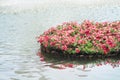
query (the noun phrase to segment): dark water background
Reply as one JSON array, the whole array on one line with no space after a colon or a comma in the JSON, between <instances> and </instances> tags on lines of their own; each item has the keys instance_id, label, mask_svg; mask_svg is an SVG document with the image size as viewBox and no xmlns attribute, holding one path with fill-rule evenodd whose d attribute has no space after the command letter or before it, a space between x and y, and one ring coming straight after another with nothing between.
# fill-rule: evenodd
<instances>
[{"instance_id":1,"label":"dark water background","mask_svg":"<svg viewBox=\"0 0 120 80\"><path fill-rule=\"evenodd\" d=\"M29 0L31 1L26 0L26 3L22 2L24 0L21 0L21 3L14 0L1 0L0 3L0 80L114 80L119 80L120 72L120 64L119 57L117 60L113 59L86 61L58 61L52 60L42 61L39 56L35 55L38 53L39 49L39 45L36 41L36 37L43 33L44 31L53 26L61 23L67 21L76 21L80 23L81 22L86 19L97 21L113 21L120 20L120 1L118 0L106 0L105 1L101 0L101 3L96 2L96 3L92 0L94 3L88 1L90 0L84 0L87 1L82 3L80 2L75 2L76 0L72 2L68 0L66 1L62 0L59 4L59 1L53 2L55 1L50 2L49 0L42 1L38 0ZM61 69L61 67L63 67L66 69ZM63 64L67 65L68 66L64 66ZM39 1L39 3L36 2Z\"/></svg>"}]
</instances>

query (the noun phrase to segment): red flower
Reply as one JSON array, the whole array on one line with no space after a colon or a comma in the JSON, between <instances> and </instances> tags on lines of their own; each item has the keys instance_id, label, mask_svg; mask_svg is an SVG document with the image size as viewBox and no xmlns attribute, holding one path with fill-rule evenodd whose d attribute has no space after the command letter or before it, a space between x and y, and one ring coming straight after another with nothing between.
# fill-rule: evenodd
<instances>
[{"instance_id":1,"label":"red flower","mask_svg":"<svg viewBox=\"0 0 120 80\"><path fill-rule=\"evenodd\" d=\"M102 48L104 52L104 54L106 54L110 51L108 47L104 44L103 43Z\"/></svg>"},{"instance_id":2,"label":"red flower","mask_svg":"<svg viewBox=\"0 0 120 80\"><path fill-rule=\"evenodd\" d=\"M85 33L88 37L90 35L90 31L88 30L86 30Z\"/></svg>"},{"instance_id":3,"label":"red flower","mask_svg":"<svg viewBox=\"0 0 120 80\"><path fill-rule=\"evenodd\" d=\"M65 67L73 68L74 66L74 64L65 64Z\"/></svg>"},{"instance_id":4,"label":"red flower","mask_svg":"<svg viewBox=\"0 0 120 80\"><path fill-rule=\"evenodd\" d=\"M112 40L107 40L107 42L106 43L112 48L116 46Z\"/></svg>"},{"instance_id":5,"label":"red flower","mask_svg":"<svg viewBox=\"0 0 120 80\"><path fill-rule=\"evenodd\" d=\"M96 36L96 40L100 40L101 37L100 36Z\"/></svg>"}]
</instances>

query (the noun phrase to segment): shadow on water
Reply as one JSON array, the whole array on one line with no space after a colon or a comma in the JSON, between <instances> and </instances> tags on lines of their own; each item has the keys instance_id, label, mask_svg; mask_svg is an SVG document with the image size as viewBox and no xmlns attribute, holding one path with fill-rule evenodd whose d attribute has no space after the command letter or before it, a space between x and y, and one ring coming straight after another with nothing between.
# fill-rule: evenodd
<instances>
[{"instance_id":1,"label":"shadow on water","mask_svg":"<svg viewBox=\"0 0 120 80\"><path fill-rule=\"evenodd\" d=\"M86 58L82 57L82 58L73 59L67 58L67 59L63 57L59 57L48 54L45 54L44 52L44 54L40 52L40 51L39 49L37 54L40 58L40 61L46 62L46 65L44 66L50 66L48 67L59 69L74 68L81 65L81 67L82 65L81 70L86 70L84 69L100 66L109 65L113 68L118 67L120 66L120 55L114 56L115 57L100 58ZM48 65L47 64L47 63L52 63Z\"/></svg>"}]
</instances>

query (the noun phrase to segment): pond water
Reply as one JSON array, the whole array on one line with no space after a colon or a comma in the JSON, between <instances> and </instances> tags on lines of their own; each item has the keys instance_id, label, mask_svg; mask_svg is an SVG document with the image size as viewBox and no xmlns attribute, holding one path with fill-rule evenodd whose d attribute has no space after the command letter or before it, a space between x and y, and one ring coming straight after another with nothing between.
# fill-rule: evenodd
<instances>
[{"instance_id":1,"label":"pond water","mask_svg":"<svg viewBox=\"0 0 120 80\"><path fill-rule=\"evenodd\" d=\"M67 60L69 61L63 60L56 60L51 58L44 61L42 57L40 56L39 51L40 46L37 42L36 37L43 33L46 30L51 27L64 22L69 21L76 21L80 23L81 22L86 19L97 21L115 21L120 19L120 1L118 0L110 0L107 2L108 0L83 0L85 1L79 0L73 0L75 1L69 0L60 0L62 1L56 0L57 1L51 0L52 1L47 0L43 1L39 0L25 0L27 1L21 0L1 0L0 3L0 80L97 80L95 79L104 80L119 80L120 72L120 58L118 57L115 59L111 59L111 58L103 60L97 59L99 60Z\"/></svg>"}]
</instances>

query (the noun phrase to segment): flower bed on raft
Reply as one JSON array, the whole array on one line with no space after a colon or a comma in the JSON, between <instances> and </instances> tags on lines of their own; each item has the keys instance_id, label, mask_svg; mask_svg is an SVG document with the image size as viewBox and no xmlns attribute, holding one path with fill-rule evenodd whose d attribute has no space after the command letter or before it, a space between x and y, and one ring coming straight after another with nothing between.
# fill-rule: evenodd
<instances>
[{"instance_id":1,"label":"flower bed on raft","mask_svg":"<svg viewBox=\"0 0 120 80\"><path fill-rule=\"evenodd\" d=\"M79 24L76 22L65 22L62 24L55 27L53 27L44 32L43 34L38 37L38 41L41 45L41 52L45 54L49 54L60 55L64 57L66 56L71 57L99 57L114 56L119 54L120 52L120 21L110 22L94 22L87 20L85 20L85 21L80 24Z\"/></svg>"}]
</instances>

